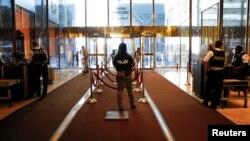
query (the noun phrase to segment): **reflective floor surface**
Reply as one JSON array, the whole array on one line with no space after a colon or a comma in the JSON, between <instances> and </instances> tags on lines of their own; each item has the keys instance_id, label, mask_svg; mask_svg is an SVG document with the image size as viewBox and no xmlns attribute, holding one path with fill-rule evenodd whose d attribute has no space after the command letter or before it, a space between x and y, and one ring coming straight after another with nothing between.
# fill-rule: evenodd
<instances>
[{"instance_id":1,"label":"reflective floor surface","mask_svg":"<svg viewBox=\"0 0 250 141\"><path fill-rule=\"evenodd\" d=\"M250 124L250 108L246 108L244 108L244 101L242 100L230 100L229 102L228 100L228 105L222 109L221 108L217 108L216 110L229 119L233 121L237 124ZM198 100L201 101L201 99L196 96L192 90L192 75L186 72L186 69L181 70L169 69L155 69L156 73L157 72L176 85L184 91L186 92ZM248 107L249 107L250 103L250 100L248 100ZM231 92L232 94L236 94L236 92ZM250 93L250 92L248 92L248 97Z\"/></svg>"},{"instance_id":2,"label":"reflective floor surface","mask_svg":"<svg viewBox=\"0 0 250 141\"><path fill-rule=\"evenodd\" d=\"M55 77L55 81L51 84L48 85L48 93L55 89L75 76L82 72L82 70L78 69L64 69L62 70L56 70L54 71ZM0 101L0 120L17 110L26 105L32 102L33 101L38 99L38 97L33 97L35 98L30 98L26 100L17 101L13 101L13 106L9 107L9 105L7 101Z\"/></svg>"}]
</instances>

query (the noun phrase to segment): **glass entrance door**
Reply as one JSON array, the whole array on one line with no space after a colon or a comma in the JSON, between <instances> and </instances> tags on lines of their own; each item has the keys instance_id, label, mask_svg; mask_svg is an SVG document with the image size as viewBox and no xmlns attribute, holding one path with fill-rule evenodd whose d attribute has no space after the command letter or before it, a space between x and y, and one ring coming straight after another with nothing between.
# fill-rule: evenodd
<instances>
[{"instance_id":1,"label":"glass entrance door","mask_svg":"<svg viewBox=\"0 0 250 141\"><path fill-rule=\"evenodd\" d=\"M111 53L112 55L113 50L115 53L115 55L118 51L119 44L123 42L124 43L127 45L127 52L132 55L133 53L133 48L131 43L131 39L129 38L113 37L112 38L108 38L107 41L107 52L106 50L107 54L106 52L107 64L106 62L107 66L108 67L112 68L113 67Z\"/></svg>"},{"instance_id":2,"label":"glass entrance door","mask_svg":"<svg viewBox=\"0 0 250 141\"><path fill-rule=\"evenodd\" d=\"M71 48L70 44L67 44L67 47L64 48L60 45L59 47L59 41L57 36L58 34L59 25L50 21L49 22L49 39L48 37L49 47L48 53L50 60L50 64L52 68L65 68L67 63L66 62L66 58L69 58L69 54L66 50L65 48L69 48L70 51L71 49ZM65 41L65 42L69 43L66 41Z\"/></svg>"},{"instance_id":3,"label":"glass entrance door","mask_svg":"<svg viewBox=\"0 0 250 141\"><path fill-rule=\"evenodd\" d=\"M127 52L134 57L135 52L137 48L141 48L141 61L140 60L138 67L140 68L149 69L153 69L154 67L155 62L154 51L154 37L140 37L128 38L118 37L106 38L106 39L102 37L88 37L87 44L87 48L89 51L89 65L91 69L96 69L98 64L100 66L99 67L103 64L110 68L113 68L111 53L113 52L117 53L118 51L119 44L123 42L127 45ZM143 62L141 65L140 61Z\"/></svg>"},{"instance_id":4,"label":"glass entrance door","mask_svg":"<svg viewBox=\"0 0 250 141\"><path fill-rule=\"evenodd\" d=\"M89 67L92 69L96 69L97 67L98 64L100 68L103 63L104 63L105 59L104 56L105 58L105 39L102 37L88 37L87 44L87 48L89 52Z\"/></svg>"},{"instance_id":5,"label":"glass entrance door","mask_svg":"<svg viewBox=\"0 0 250 141\"><path fill-rule=\"evenodd\" d=\"M154 52L155 52L154 49L155 49L154 44L155 46L154 41L154 37L150 36L148 37L141 37L141 42L142 56L142 60L144 60L142 65L144 69L153 69L155 66L155 61L154 57L155 59Z\"/></svg>"},{"instance_id":6,"label":"glass entrance door","mask_svg":"<svg viewBox=\"0 0 250 141\"><path fill-rule=\"evenodd\" d=\"M155 65L153 64L155 64L154 57L155 59L154 54L154 37L148 36L150 37L146 37L141 36L137 37L134 37L133 40L134 46L134 50L133 57L135 57L135 52L139 47L139 49L141 52L141 58L137 66L140 68L149 69L153 69Z\"/></svg>"},{"instance_id":7,"label":"glass entrance door","mask_svg":"<svg viewBox=\"0 0 250 141\"><path fill-rule=\"evenodd\" d=\"M107 41L107 52L106 56L107 60L107 64L106 62L107 67L111 68L113 67L112 60L113 59L112 56L113 53L117 54L118 50L119 43L121 42L121 38L108 38Z\"/></svg>"}]
</instances>

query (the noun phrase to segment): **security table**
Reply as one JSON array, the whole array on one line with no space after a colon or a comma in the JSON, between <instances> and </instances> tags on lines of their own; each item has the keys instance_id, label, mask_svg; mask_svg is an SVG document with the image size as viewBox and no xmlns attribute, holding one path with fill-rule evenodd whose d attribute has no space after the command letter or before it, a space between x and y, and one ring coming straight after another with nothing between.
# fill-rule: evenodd
<instances>
[{"instance_id":1,"label":"security table","mask_svg":"<svg viewBox=\"0 0 250 141\"><path fill-rule=\"evenodd\" d=\"M0 88L1 88L7 89L7 96L1 96L0 94L0 100L9 100L9 106L12 106L12 98L11 91L11 87L21 82L21 80L19 79L0 79Z\"/></svg>"},{"instance_id":2,"label":"security table","mask_svg":"<svg viewBox=\"0 0 250 141\"><path fill-rule=\"evenodd\" d=\"M221 108L223 108L223 101L235 99L240 99L244 100L244 107L247 108L247 102L249 97L248 96L248 80L244 80L232 79L224 79L223 82L223 90L221 96ZM238 88L239 88L244 91L244 96L239 96L241 95L235 96L230 96L231 87ZM224 93L224 89L228 89L229 90L229 94L227 96L226 93Z\"/></svg>"}]
</instances>

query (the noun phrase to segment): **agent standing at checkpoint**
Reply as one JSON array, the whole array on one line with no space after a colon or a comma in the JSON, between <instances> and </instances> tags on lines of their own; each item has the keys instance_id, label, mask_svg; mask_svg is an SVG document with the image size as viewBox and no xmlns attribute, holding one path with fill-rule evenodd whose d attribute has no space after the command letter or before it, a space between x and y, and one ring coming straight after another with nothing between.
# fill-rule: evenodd
<instances>
[{"instance_id":1,"label":"agent standing at checkpoint","mask_svg":"<svg viewBox=\"0 0 250 141\"><path fill-rule=\"evenodd\" d=\"M208 75L205 85L205 91L202 105L208 106L209 101L211 100L211 105L209 106L213 109L216 109L220 102L220 100L223 84L223 79L224 75L223 75L225 59L225 53L222 49L222 42L218 40L215 43L215 49L208 51L208 52L203 60L204 70L207 75ZM213 95L211 95L211 90L215 90L214 91Z\"/></svg>"},{"instance_id":2,"label":"agent standing at checkpoint","mask_svg":"<svg viewBox=\"0 0 250 141\"><path fill-rule=\"evenodd\" d=\"M134 103L134 97L132 91L132 69L134 65L134 62L132 56L127 53L127 47L125 43L120 43L117 55L114 57L113 61L113 65L116 69L117 73L116 79L118 88L118 95L117 99L118 101L118 105L119 111L124 111L122 102L123 98L123 91L124 87L126 87L129 98L130 106L131 109L133 109L137 106Z\"/></svg>"},{"instance_id":3,"label":"agent standing at checkpoint","mask_svg":"<svg viewBox=\"0 0 250 141\"><path fill-rule=\"evenodd\" d=\"M33 65L34 77L34 87L37 94L37 96L39 96L41 95L40 78L42 75L43 83L43 88L42 97L45 97L47 95L48 79L48 63L47 65L48 57L47 52L42 48L38 46L37 42L32 42L33 49L30 53L32 60L31 60Z\"/></svg>"}]
</instances>

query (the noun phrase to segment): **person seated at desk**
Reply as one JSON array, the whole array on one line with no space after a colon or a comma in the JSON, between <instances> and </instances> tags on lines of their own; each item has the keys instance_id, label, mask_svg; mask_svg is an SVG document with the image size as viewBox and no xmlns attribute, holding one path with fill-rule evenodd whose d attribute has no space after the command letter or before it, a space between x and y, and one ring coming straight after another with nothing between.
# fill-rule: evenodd
<instances>
[{"instance_id":1,"label":"person seated at desk","mask_svg":"<svg viewBox=\"0 0 250 141\"><path fill-rule=\"evenodd\" d=\"M241 45L237 45L235 48L235 53L232 60L232 64L234 67L234 78L237 79L242 80L246 80L246 79L248 75L248 68L249 58L248 54L247 54L243 51L243 47ZM242 89L240 86L239 88L235 88L232 90L237 91L238 91L238 94L241 89L242 91ZM245 91L243 91L244 93L245 96Z\"/></svg>"},{"instance_id":2,"label":"person seated at desk","mask_svg":"<svg viewBox=\"0 0 250 141\"><path fill-rule=\"evenodd\" d=\"M243 47L241 45L237 45L235 49L235 53L233 57L232 64L234 67L234 78L236 79L245 80L248 75L248 66L249 58L248 54L247 54L243 51Z\"/></svg>"}]
</instances>

